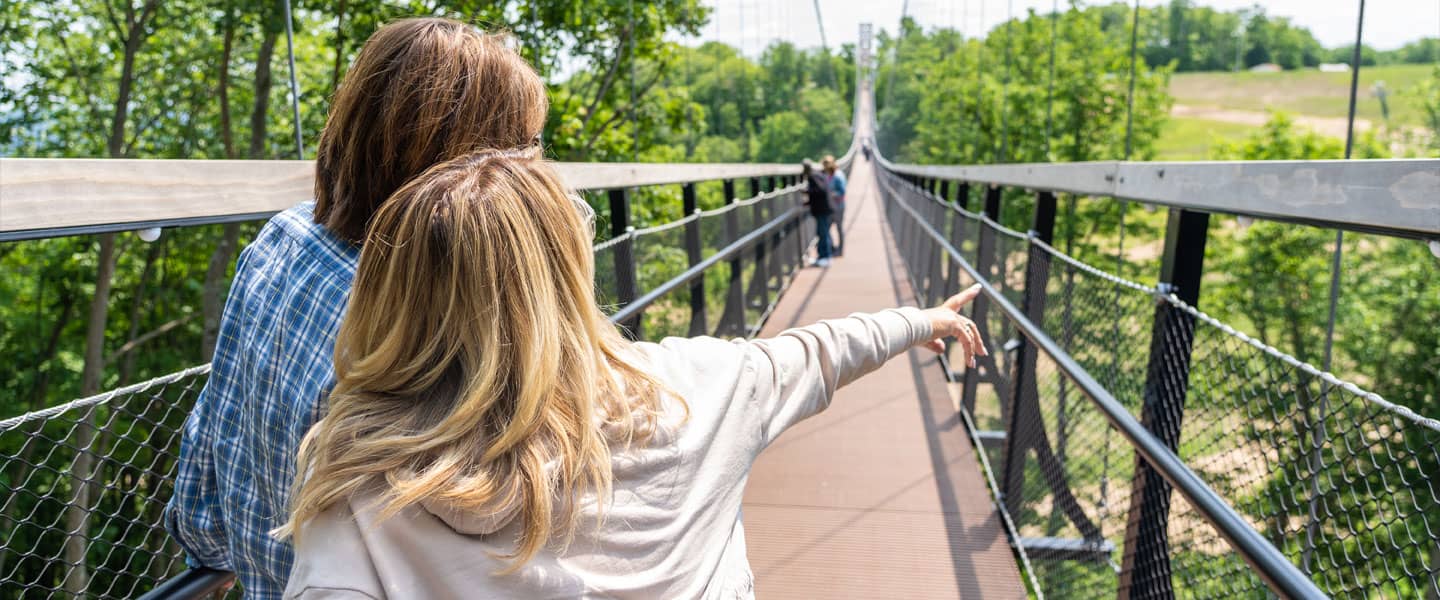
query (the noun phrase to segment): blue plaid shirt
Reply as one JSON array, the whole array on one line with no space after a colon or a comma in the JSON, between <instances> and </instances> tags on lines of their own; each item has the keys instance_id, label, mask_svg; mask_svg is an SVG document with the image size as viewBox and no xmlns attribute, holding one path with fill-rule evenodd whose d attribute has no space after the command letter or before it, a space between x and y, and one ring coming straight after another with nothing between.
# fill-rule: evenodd
<instances>
[{"instance_id":1,"label":"blue plaid shirt","mask_svg":"<svg viewBox=\"0 0 1440 600\"><path fill-rule=\"evenodd\" d=\"M184 427L180 463L173 496L165 512L166 527L188 555L188 563L236 572L248 598L280 599L294 559L291 544L273 539L268 532L284 522L299 442L321 414L325 398L334 385L332 349L357 266L359 248L341 240L313 221L313 203L302 204L273 217L243 253L225 306L209 379Z\"/></svg>"}]
</instances>

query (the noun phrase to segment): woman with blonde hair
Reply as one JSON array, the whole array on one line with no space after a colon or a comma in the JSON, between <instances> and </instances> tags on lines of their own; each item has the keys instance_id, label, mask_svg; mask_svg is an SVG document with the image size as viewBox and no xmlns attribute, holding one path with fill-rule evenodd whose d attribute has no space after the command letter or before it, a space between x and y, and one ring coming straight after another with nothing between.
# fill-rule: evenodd
<instances>
[{"instance_id":1,"label":"woman with blonde hair","mask_svg":"<svg viewBox=\"0 0 1440 600\"><path fill-rule=\"evenodd\" d=\"M367 40L335 92L317 150L313 199L274 216L241 255L219 326L210 375L185 426L174 494L165 512L166 527L185 552L188 564L236 572L248 598L279 598L291 570L292 548L269 532L287 520L290 486L295 476L295 454L302 437L323 412L323 402L335 381L330 356L370 220L399 187L436 164L483 149L536 145L547 116L547 86L502 36L490 35L459 21L420 17L384 24Z\"/></svg>"},{"instance_id":2,"label":"woman with blonde hair","mask_svg":"<svg viewBox=\"0 0 1440 600\"><path fill-rule=\"evenodd\" d=\"M917 344L942 350L945 336L960 336L967 356L985 352L971 323L956 312L979 292L974 287L933 309L901 308L825 321L758 341L668 338L659 343L629 342L610 324L595 301L591 241L593 212L563 188L552 168L529 153L488 151L440 164L402 188L379 210L371 226L334 353L337 383L329 399L329 413L305 436L290 520L277 534L294 536L297 552L286 598L733 598L754 596L739 511L746 479L755 457L791 425L826 408L834 391Z\"/></svg>"}]
</instances>

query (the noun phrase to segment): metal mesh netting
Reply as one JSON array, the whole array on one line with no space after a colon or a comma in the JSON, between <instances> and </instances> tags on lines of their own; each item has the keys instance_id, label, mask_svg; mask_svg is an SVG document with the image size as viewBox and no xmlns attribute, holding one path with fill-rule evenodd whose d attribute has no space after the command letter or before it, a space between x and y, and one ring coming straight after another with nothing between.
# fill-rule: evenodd
<instances>
[{"instance_id":1,"label":"metal mesh netting","mask_svg":"<svg viewBox=\"0 0 1440 600\"><path fill-rule=\"evenodd\" d=\"M1179 448L1180 456L1324 589L1337 597L1440 597L1440 424L1398 410L1371 393L1325 381L1314 371L1240 338L1202 319L1195 324L1189 394Z\"/></svg>"},{"instance_id":2,"label":"metal mesh netting","mask_svg":"<svg viewBox=\"0 0 1440 600\"><path fill-rule=\"evenodd\" d=\"M704 315L699 315L692 309L691 286L682 286L644 308L640 334L645 340L704 333L726 336L755 335L801 262L801 256L814 228L799 218L703 272ZM784 215L798 203L799 185L731 203L716 210L700 212L672 223L634 231L627 236L598 246L612 266L612 276L597 276L602 293L615 289L613 270L621 268L615 261L627 247L633 253L639 290L654 289L684 273L693 263L710 258L751 232ZM691 235L698 236L699 251L692 261L688 244Z\"/></svg>"},{"instance_id":3,"label":"metal mesh netting","mask_svg":"<svg viewBox=\"0 0 1440 600\"><path fill-rule=\"evenodd\" d=\"M0 522L0 598L37 598L83 596L125 598L137 596L184 567L182 553L161 526L161 513L171 494L181 428L209 371L206 365L102 395L0 422L0 476L7 495Z\"/></svg>"},{"instance_id":4,"label":"metal mesh netting","mask_svg":"<svg viewBox=\"0 0 1440 600\"><path fill-rule=\"evenodd\" d=\"M1026 253L1046 273L1042 328L1137 418L1142 418L1147 381L1188 386L1176 438L1178 457L1327 594L1355 598L1420 598L1440 596L1440 425L1307 366L1200 313L1174 298L1078 262L1032 239L1007 249L1005 239L1015 239L996 224L951 208L966 225L943 227L928 208L936 199L890 176L888 215L898 241L924 235L902 203L944 233L1017 306L1022 306ZM1005 455L1015 390L1010 380L1017 370L1006 318L992 309L983 317L996 362L964 374L988 385L965 385L966 403L980 432L1007 506L1041 591L1057 597L1109 597L1126 585L1132 597L1154 597L1163 586L1186 598L1270 597L1271 592L1258 575L1179 493L1170 493L1161 549L1141 544L1126 555L1127 529L1139 510L1153 511L1167 496L1146 494L1138 503L1137 454L1097 408L1044 354L1034 360L1034 411L1024 427L1023 459L1007 484ZM1149 351L1158 306L1181 313L1182 318L1163 321L1166 337L1194 340L1187 360L1172 347L1152 366ZM992 263L967 244L972 226L998 240ZM1142 559L1166 564L1169 581L1158 587L1131 564ZM934 269L922 250L901 248L910 270ZM920 288L934 279L928 274L912 276Z\"/></svg>"}]
</instances>

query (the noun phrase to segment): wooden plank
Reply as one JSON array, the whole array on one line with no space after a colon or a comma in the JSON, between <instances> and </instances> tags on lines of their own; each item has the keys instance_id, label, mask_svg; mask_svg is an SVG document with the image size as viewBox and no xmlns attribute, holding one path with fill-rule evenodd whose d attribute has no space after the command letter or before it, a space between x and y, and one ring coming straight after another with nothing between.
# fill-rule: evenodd
<instances>
[{"instance_id":1,"label":"wooden plank","mask_svg":"<svg viewBox=\"0 0 1440 600\"><path fill-rule=\"evenodd\" d=\"M313 161L258 161L236 160L191 161L164 160L0 159L0 233L45 229L67 229L106 224L155 223L278 212L310 197L313 184Z\"/></svg>"},{"instance_id":2,"label":"wooden plank","mask_svg":"<svg viewBox=\"0 0 1440 600\"><path fill-rule=\"evenodd\" d=\"M1224 213L1413 237L1440 238L1440 159L1395 159L1389 160L1236 161L1174 162L1122 162L1114 161L966 166L890 164L896 172L921 176L1097 196L1106 196L1214 213Z\"/></svg>"},{"instance_id":3,"label":"wooden plank","mask_svg":"<svg viewBox=\"0 0 1440 600\"><path fill-rule=\"evenodd\" d=\"M1431 238L1440 234L1440 160L1397 160L1249 161L1194 163L1124 163L1119 166L1115 196L1211 212L1240 214L1330 225L1339 223L1351 229L1385 231L1397 230Z\"/></svg>"},{"instance_id":4,"label":"wooden plank","mask_svg":"<svg viewBox=\"0 0 1440 600\"><path fill-rule=\"evenodd\" d=\"M892 170L899 173L934 178L955 180L1039 190L1099 196L1111 196L1114 192L1114 176L1118 164L1114 161L960 166L954 165L925 165L889 164Z\"/></svg>"},{"instance_id":5,"label":"wooden plank","mask_svg":"<svg viewBox=\"0 0 1440 600\"><path fill-rule=\"evenodd\" d=\"M122 231L147 227L223 222L266 217L312 197L314 162L308 161L97 159L42 159L0 158L0 241L103 231ZM799 164L731 164L555 163L558 170L572 188L586 190L677 184L694 181L799 174Z\"/></svg>"}]
</instances>

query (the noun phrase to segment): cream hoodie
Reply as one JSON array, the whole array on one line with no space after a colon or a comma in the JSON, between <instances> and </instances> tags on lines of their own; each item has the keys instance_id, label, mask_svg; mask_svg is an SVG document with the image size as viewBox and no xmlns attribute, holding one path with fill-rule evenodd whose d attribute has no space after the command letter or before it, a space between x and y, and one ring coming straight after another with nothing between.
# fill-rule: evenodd
<instances>
[{"instance_id":1,"label":"cream hoodie","mask_svg":"<svg viewBox=\"0 0 1440 600\"><path fill-rule=\"evenodd\" d=\"M788 427L825 409L836 389L879 367L888 359L929 338L930 322L918 308L902 308L826 321L757 341L673 338L636 345L650 371L687 401L690 417L680 425L679 403L668 399L674 419L645 446L617 450L613 455L613 498L597 528L593 498L587 499L575 538L567 549L547 548L513 575L494 576L504 564L491 556L510 552L522 524L507 510L494 515L461 514L433 502L411 507L384 522L376 522L372 497L356 497L303 525L285 598L302 600L380 598L441 600L467 598L754 598L753 581L746 554L741 508L744 487L754 459Z\"/></svg>"}]
</instances>

